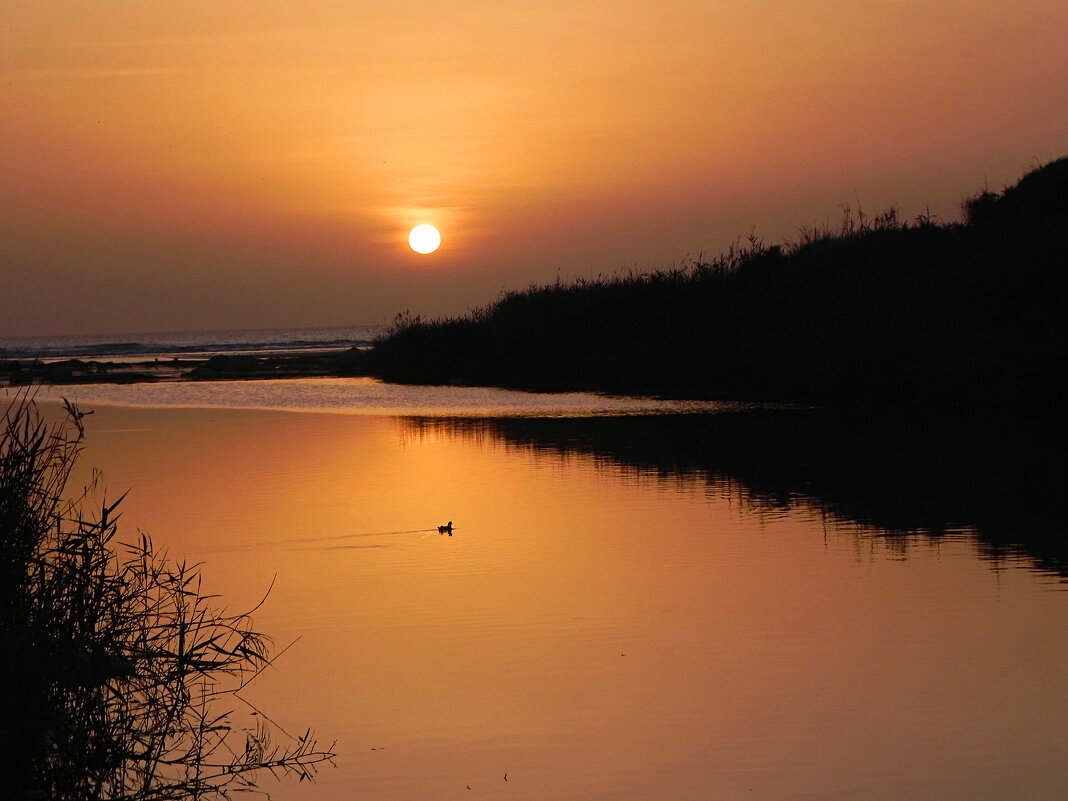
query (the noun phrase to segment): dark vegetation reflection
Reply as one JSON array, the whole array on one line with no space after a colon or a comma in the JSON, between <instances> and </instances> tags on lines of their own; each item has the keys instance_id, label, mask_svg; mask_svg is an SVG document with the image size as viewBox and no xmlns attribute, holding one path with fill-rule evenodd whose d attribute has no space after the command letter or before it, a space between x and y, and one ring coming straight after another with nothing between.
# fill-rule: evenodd
<instances>
[{"instance_id":1,"label":"dark vegetation reflection","mask_svg":"<svg viewBox=\"0 0 1068 801\"><path fill-rule=\"evenodd\" d=\"M1060 416L986 410L924 416L892 414L882 409L866 411L792 410L728 412L722 414L568 418L409 419L406 424L418 431L435 429L470 437L493 436L519 447L547 453L585 455L672 482L682 477L703 480L711 493L737 493L748 507L757 511L816 510L833 518L859 523L904 550L912 539L932 541L948 537L971 539L979 556L996 567L1008 561L1025 561L1038 570L1068 578L1068 552L1064 536L1063 509L1065 423Z\"/></svg>"}]
</instances>

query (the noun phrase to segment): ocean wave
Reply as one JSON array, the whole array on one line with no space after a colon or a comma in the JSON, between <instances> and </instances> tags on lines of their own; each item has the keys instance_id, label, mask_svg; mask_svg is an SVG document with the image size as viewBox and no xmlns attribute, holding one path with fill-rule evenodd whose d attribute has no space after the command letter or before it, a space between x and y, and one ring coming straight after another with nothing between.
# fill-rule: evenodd
<instances>
[{"instance_id":1,"label":"ocean wave","mask_svg":"<svg viewBox=\"0 0 1068 801\"><path fill-rule=\"evenodd\" d=\"M72 359L95 360L120 360L185 357L241 353L259 355L369 347L382 330L380 326L285 330L281 329L193 332L124 336L108 339L90 335L72 336L6 338L0 340L0 358L8 360L53 360Z\"/></svg>"}]
</instances>

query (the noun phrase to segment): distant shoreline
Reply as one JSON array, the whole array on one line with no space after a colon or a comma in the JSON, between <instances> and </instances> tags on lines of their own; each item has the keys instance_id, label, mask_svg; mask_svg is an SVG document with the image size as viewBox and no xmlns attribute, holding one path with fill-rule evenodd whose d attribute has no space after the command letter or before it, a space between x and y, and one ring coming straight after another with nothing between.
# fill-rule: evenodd
<instances>
[{"instance_id":1,"label":"distant shoreline","mask_svg":"<svg viewBox=\"0 0 1068 801\"><path fill-rule=\"evenodd\" d=\"M167 381L207 381L357 376L365 374L366 351L353 347L345 349L319 349L290 354L255 355L236 353L200 358L177 357L128 362L74 359L24 359L0 360L0 383L15 387L39 385L61 385L153 383Z\"/></svg>"}]
</instances>

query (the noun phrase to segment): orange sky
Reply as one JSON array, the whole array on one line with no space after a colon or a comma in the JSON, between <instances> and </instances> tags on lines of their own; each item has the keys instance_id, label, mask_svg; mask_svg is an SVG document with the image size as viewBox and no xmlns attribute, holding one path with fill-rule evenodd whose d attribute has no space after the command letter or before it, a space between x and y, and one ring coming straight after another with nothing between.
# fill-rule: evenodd
<instances>
[{"instance_id":1,"label":"orange sky","mask_svg":"<svg viewBox=\"0 0 1068 801\"><path fill-rule=\"evenodd\" d=\"M955 221L961 199L987 184L998 190L1033 166L1068 153L1068 6L1061 0L1013 4L991 0L753 0L737 3L690 0L509 3L483 0L277 3L175 0L111 2L0 0L0 336L373 323L388 322L401 308L427 315L459 313L534 282L666 266L717 253L754 230L770 242L793 238L801 226L837 221L843 202L877 212L894 202L906 218L926 211ZM437 253L420 257L407 248L407 230L424 221L440 227L444 243Z\"/></svg>"}]
</instances>

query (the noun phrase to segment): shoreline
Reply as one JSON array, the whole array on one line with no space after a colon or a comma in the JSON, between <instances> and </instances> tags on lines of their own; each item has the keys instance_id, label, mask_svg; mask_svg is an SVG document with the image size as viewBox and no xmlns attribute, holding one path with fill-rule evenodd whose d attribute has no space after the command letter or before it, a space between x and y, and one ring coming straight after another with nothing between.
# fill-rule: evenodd
<instances>
[{"instance_id":1,"label":"shoreline","mask_svg":"<svg viewBox=\"0 0 1068 801\"><path fill-rule=\"evenodd\" d=\"M241 379L269 379L365 376L366 352L355 347L343 350L322 349L292 354L278 354L259 356L239 353L215 355L207 358L186 358L178 357L128 362L71 358L50 360L26 359L0 361L0 384L15 387L42 385L124 384Z\"/></svg>"}]
</instances>

